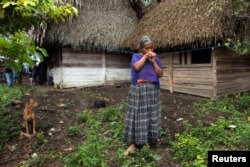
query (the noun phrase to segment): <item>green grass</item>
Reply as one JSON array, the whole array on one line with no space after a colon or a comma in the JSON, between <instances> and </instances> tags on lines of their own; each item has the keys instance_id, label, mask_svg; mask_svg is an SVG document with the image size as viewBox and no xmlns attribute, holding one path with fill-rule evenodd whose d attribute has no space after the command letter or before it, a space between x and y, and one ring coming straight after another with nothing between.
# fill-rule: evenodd
<instances>
[{"instance_id":1,"label":"green grass","mask_svg":"<svg viewBox=\"0 0 250 167\"><path fill-rule=\"evenodd\" d=\"M118 166L125 166L123 167L134 165L141 167L152 167L156 166L156 161L162 158L158 154L154 152L147 147L143 148L140 152L133 155L129 159L123 155L124 150L126 149L126 145L123 141L124 119L124 113L126 110L127 106L125 102L114 106L99 109L98 114L88 110L82 112L77 115L79 124L84 122L86 125L85 134L87 139L80 145L75 153L69 155L64 158L64 162L66 166L71 167L83 166L90 167L107 167L115 164Z\"/></svg>"},{"instance_id":2,"label":"green grass","mask_svg":"<svg viewBox=\"0 0 250 167\"><path fill-rule=\"evenodd\" d=\"M0 84L0 107L1 111L3 110L11 104L11 100L14 99L19 99L25 95L25 93L29 92L31 90L26 88L25 88L21 86L17 86L9 88L10 87L6 87L8 86L4 84Z\"/></svg>"},{"instance_id":3,"label":"green grass","mask_svg":"<svg viewBox=\"0 0 250 167\"><path fill-rule=\"evenodd\" d=\"M211 121L209 125L205 125L198 119L196 125L192 125L187 122L186 123L184 132L175 135L175 140L171 142L172 150L174 154L176 161L180 162L182 167L203 167L207 166L207 154L208 150L250 150L250 125L246 118L249 116L250 102L250 98L249 94L245 93L241 97L237 98L232 98L226 97L220 100L210 99L194 103L195 109L194 113L203 113L201 114L192 114L197 116L206 118L207 114L213 114L214 110L215 111L228 114L227 118L223 117L218 117L216 121L212 123ZM230 125L236 125L236 128L230 128Z\"/></svg>"}]
</instances>

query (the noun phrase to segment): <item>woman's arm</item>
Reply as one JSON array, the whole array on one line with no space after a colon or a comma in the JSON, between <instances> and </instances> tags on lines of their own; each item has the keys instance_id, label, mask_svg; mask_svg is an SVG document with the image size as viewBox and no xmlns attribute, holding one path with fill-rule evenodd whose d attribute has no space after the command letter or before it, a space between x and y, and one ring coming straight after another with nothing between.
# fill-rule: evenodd
<instances>
[{"instance_id":1,"label":"woman's arm","mask_svg":"<svg viewBox=\"0 0 250 167\"><path fill-rule=\"evenodd\" d=\"M153 65L155 70L158 77L158 78L162 78L163 76L163 71L161 67L159 67L158 62L157 64L156 60L154 60Z\"/></svg>"},{"instance_id":2,"label":"woman's arm","mask_svg":"<svg viewBox=\"0 0 250 167\"><path fill-rule=\"evenodd\" d=\"M134 67L135 71L139 71L143 66L148 58L151 63L152 61L155 70L158 77L159 78L161 78L163 75L163 71L161 67L160 67L156 61L156 54L153 52L149 52L151 53L148 53L142 56L142 58L133 65L133 69Z\"/></svg>"},{"instance_id":3,"label":"woman's arm","mask_svg":"<svg viewBox=\"0 0 250 167\"><path fill-rule=\"evenodd\" d=\"M143 55L141 59L134 64L133 67L135 71L139 71L143 66L145 63L147 59L147 55L145 55L147 54Z\"/></svg>"},{"instance_id":4,"label":"woman's arm","mask_svg":"<svg viewBox=\"0 0 250 167\"><path fill-rule=\"evenodd\" d=\"M163 76L163 70L162 69L158 64L156 60L156 55L153 51L154 54L150 54L149 57L149 61L151 61L152 62L156 73L159 79L160 78Z\"/></svg>"}]
</instances>

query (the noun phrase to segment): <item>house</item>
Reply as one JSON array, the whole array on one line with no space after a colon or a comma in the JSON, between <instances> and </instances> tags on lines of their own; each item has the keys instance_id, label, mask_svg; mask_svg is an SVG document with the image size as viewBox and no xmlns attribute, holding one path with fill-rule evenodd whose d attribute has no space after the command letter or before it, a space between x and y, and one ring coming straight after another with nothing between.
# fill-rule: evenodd
<instances>
[{"instance_id":1,"label":"house","mask_svg":"<svg viewBox=\"0 0 250 167\"><path fill-rule=\"evenodd\" d=\"M139 39L144 35L149 35L154 41L156 50L161 60L164 70L164 75L161 81L162 89L170 90L170 92L178 92L207 97L218 97L246 91L250 91L250 56L242 56L236 55L229 49L222 46L226 39L240 40L249 39L250 31L249 17L245 17L247 13L242 12L240 16L233 16L232 9L236 5L228 4L224 4L222 10L216 10L216 7L212 10L211 6L215 0L167 0L161 2L141 18L136 28L123 43L123 47L131 50L136 49Z\"/></svg>"},{"instance_id":2,"label":"house","mask_svg":"<svg viewBox=\"0 0 250 167\"><path fill-rule=\"evenodd\" d=\"M130 78L130 69L131 53L122 50L121 44L125 39L134 29L138 23L138 19L135 12L132 8L130 2L127 0L101 0L97 1L88 0L84 1L80 1L76 6L78 8L79 16L75 18L70 18L70 22L55 24L47 29L45 43L49 57L47 61L48 63L48 73L53 76L54 83L60 85L61 88L79 87L90 86L94 86L119 83L124 82L129 82Z\"/></svg>"}]
</instances>

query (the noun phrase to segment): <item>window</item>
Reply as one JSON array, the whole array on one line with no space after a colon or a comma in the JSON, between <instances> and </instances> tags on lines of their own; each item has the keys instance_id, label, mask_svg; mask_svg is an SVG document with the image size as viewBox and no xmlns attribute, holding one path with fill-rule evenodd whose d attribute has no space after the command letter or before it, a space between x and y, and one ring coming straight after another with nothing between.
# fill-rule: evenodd
<instances>
[{"instance_id":1,"label":"window","mask_svg":"<svg viewBox=\"0 0 250 167\"><path fill-rule=\"evenodd\" d=\"M211 51L212 53L211 49L202 49L200 50L195 50L190 52L188 51L183 52L179 52L179 65L184 65L201 64L211 64Z\"/></svg>"},{"instance_id":2,"label":"window","mask_svg":"<svg viewBox=\"0 0 250 167\"><path fill-rule=\"evenodd\" d=\"M211 62L211 49L203 49L201 50L192 51L191 53L191 64L210 64Z\"/></svg>"},{"instance_id":3,"label":"window","mask_svg":"<svg viewBox=\"0 0 250 167\"><path fill-rule=\"evenodd\" d=\"M179 64L188 64L188 56L187 52L179 52Z\"/></svg>"}]
</instances>

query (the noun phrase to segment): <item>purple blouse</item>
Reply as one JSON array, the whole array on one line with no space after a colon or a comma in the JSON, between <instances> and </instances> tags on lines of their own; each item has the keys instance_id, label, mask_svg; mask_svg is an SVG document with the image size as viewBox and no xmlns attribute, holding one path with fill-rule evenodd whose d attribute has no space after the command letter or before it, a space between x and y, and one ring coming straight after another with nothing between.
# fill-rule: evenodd
<instances>
[{"instance_id":1,"label":"purple blouse","mask_svg":"<svg viewBox=\"0 0 250 167\"><path fill-rule=\"evenodd\" d=\"M160 88L160 84L159 80L152 63L148 60L147 59L144 65L141 70L137 71L135 71L133 65L142 58L142 54L140 53L134 53L132 57L131 64L131 83L134 85L138 84L137 83L137 79L142 79L147 80L155 84L158 89ZM161 69L162 67L160 61L158 57L156 57L156 63L158 64Z\"/></svg>"}]
</instances>

